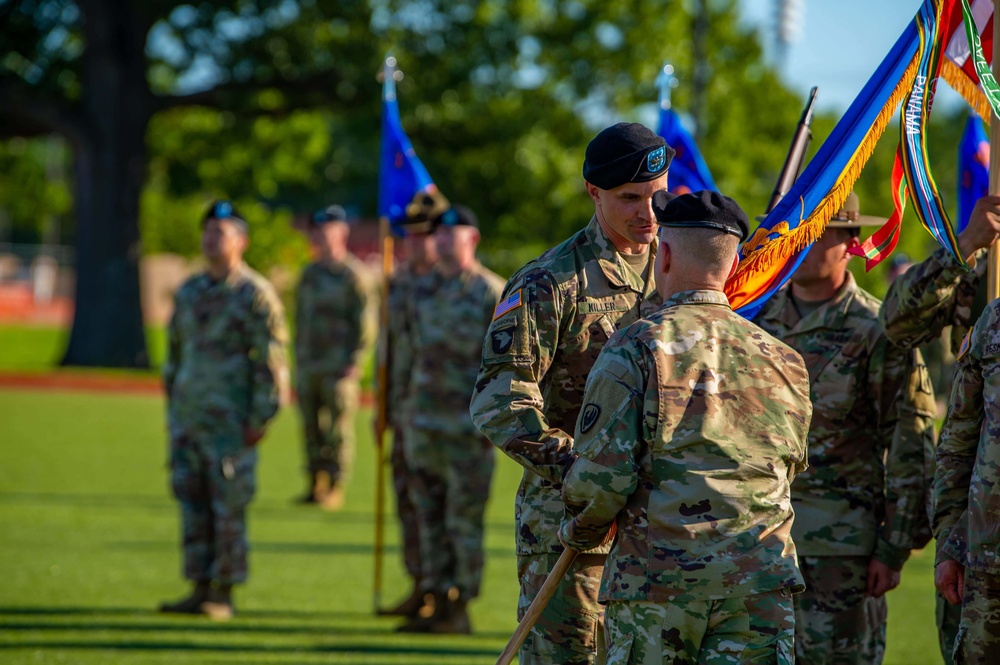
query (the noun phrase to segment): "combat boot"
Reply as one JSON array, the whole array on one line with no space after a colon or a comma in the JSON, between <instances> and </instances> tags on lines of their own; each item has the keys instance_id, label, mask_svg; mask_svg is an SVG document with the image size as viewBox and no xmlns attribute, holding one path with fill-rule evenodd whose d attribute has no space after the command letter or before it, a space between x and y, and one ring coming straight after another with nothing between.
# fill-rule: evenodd
<instances>
[{"instance_id":1,"label":"combat boot","mask_svg":"<svg viewBox=\"0 0 1000 665\"><path fill-rule=\"evenodd\" d=\"M324 510L332 512L340 510L343 506L345 498L342 485L333 480L328 472L324 471L318 471L314 492L318 505Z\"/></svg>"},{"instance_id":2,"label":"combat boot","mask_svg":"<svg viewBox=\"0 0 1000 665\"><path fill-rule=\"evenodd\" d=\"M172 603L166 602L160 604L159 611L164 613L201 614L200 606L207 600L210 589L210 581L197 581L195 584L191 594L187 597Z\"/></svg>"},{"instance_id":3,"label":"combat boot","mask_svg":"<svg viewBox=\"0 0 1000 665\"><path fill-rule=\"evenodd\" d=\"M232 584L221 584L216 587L213 587L209 590L208 597L200 606L200 612L213 621L228 621L233 617L234 613L231 594Z\"/></svg>"},{"instance_id":4,"label":"combat boot","mask_svg":"<svg viewBox=\"0 0 1000 665\"><path fill-rule=\"evenodd\" d=\"M447 594L445 609L431 624L429 632L440 634L471 634L471 625L467 611L467 601L460 593L458 587L452 587Z\"/></svg>"},{"instance_id":5,"label":"combat boot","mask_svg":"<svg viewBox=\"0 0 1000 665\"><path fill-rule=\"evenodd\" d=\"M311 474L309 482L309 486L304 494L296 497L293 500L294 503L300 505L308 505L316 503L316 493L315 489L316 485L316 481L315 474Z\"/></svg>"},{"instance_id":6,"label":"combat boot","mask_svg":"<svg viewBox=\"0 0 1000 665\"><path fill-rule=\"evenodd\" d=\"M384 616L401 616L409 618L416 618L420 609L425 605L424 594L420 589L420 581L416 580L411 594L394 607L390 609L379 610L378 614Z\"/></svg>"},{"instance_id":7,"label":"combat boot","mask_svg":"<svg viewBox=\"0 0 1000 665\"><path fill-rule=\"evenodd\" d=\"M406 633L425 633L432 632L432 626L441 615L446 611L447 599L445 594L435 592L423 594L422 605L408 621L397 628L395 632Z\"/></svg>"}]
</instances>

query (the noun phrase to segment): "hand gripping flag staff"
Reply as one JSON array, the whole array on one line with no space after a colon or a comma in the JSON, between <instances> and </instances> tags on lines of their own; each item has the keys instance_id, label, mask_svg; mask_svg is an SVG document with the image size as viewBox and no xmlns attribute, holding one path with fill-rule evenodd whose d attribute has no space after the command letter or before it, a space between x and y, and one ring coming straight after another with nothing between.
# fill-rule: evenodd
<instances>
[{"instance_id":1,"label":"hand gripping flag staff","mask_svg":"<svg viewBox=\"0 0 1000 665\"><path fill-rule=\"evenodd\" d=\"M401 225L404 220L431 219L447 208L448 202L440 193L417 156L401 124L396 94L396 82L402 79L402 72L396 68L396 58L387 56L380 77L383 87L381 139L379 170L378 205L382 259L383 290L380 311L380 333L376 374L378 383L375 428L376 464L376 489L373 598L374 609L377 614L381 606L382 566L384 543L385 481L385 433L388 426L388 369L390 358L388 331L388 304L389 284L393 271L394 233L401 236L404 232Z\"/></svg>"},{"instance_id":2,"label":"hand gripping flag staff","mask_svg":"<svg viewBox=\"0 0 1000 665\"><path fill-rule=\"evenodd\" d=\"M693 137L682 124L679 115L672 109L671 89L677 86L679 80L673 75L674 69L672 65L665 64L656 80L656 84L659 89L659 103L660 109L658 134L676 151L670 164L669 175L669 191L677 195L704 190L718 190L710 171Z\"/></svg>"},{"instance_id":3,"label":"hand gripping flag staff","mask_svg":"<svg viewBox=\"0 0 1000 665\"><path fill-rule=\"evenodd\" d=\"M1000 90L983 54L980 37L997 28L992 20L995 0L976 0L971 8L967 0L924 0L920 9L793 186L766 217L753 235L741 246L739 266L725 287L731 303L738 312L751 319L775 291L780 288L808 253L810 245L822 234L831 215L842 205L897 107L901 106L900 142L893 171L893 189L896 211L887 224L858 249L870 267L890 254L898 238L905 198L909 197L923 226L964 265L964 259L957 250L957 240L930 171L925 144L925 131L937 78L942 77L983 116L1000 107ZM992 132L1000 132L1000 123L992 123ZM1000 41L989 37L991 47ZM995 169L991 168L991 192L993 181Z\"/></svg>"}]
</instances>

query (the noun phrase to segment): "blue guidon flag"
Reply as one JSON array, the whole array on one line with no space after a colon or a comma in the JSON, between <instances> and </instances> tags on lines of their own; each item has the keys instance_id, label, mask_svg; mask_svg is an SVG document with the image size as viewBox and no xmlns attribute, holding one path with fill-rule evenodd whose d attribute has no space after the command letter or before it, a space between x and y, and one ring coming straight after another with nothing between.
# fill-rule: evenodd
<instances>
[{"instance_id":1,"label":"blue guidon flag","mask_svg":"<svg viewBox=\"0 0 1000 665\"><path fill-rule=\"evenodd\" d=\"M416 154L408 137L402 127L396 95L394 72L395 60L391 57L386 60L387 64L383 85L382 124L380 154L378 211L380 216L388 219L396 230L401 220L422 216L430 220L448 208L448 202L438 190L426 169Z\"/></svg>"},{"instance_id":2,"label":"blue guidon flag","mask_svg":"<svg viewBox=\"0 0 1000 665\"><path fill-rule=\"evenodd\" d=\"M710 171L702 156L692 135L684 128L678 115L670 108L660 108L659 135L676 151L670 166L668 186L670 192L679 195L704 190L718 190Z\"/></svg>"},{"instance_id":3,"label":"blue guidon flag","mask_svg":"<svg viewBox=\"0 0 1000 665\"><path fill-rule=\"evenodd\" d=\"M494 313L493 320L497 319L519 307L522 305L521 289L519 289L497 304Z\"/></svg>"}]
</instances>

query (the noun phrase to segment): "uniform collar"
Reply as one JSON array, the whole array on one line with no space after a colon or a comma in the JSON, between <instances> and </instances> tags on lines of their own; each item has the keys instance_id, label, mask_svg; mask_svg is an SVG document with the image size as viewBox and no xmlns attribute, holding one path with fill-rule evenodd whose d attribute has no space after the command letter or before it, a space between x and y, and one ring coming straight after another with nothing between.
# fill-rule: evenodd
<instances>
[{"instance_id":1,"label":"uniform collar","mask_svg":"<svg viewBox=\"0 0 1000 665\"><path fill-rule=\"evenodd\" d=\"M775 302L773 306L768 308L768 314L763 318L779 323L783 329L793 332L805 332L819 328L829 328L838 329L843 328L851 305L859 290L852 274L848 270L845 282L833 298L801 319L791 301L790 285L785 286L774 296Z\"/></svg>"},{"instance_id":2,"label":"uniform collar","mask_svg":"<svg viewBox=\"0 0 1000 665\"><path fill-rule=\"evenodd\" d=\"M728 308L731 308L730 303L726 295L722 291L708 290L693 290L689 291L683 291L675 293L665 300L664 307L691 304L701 304L724 305Z\"/></svg>"},{"instance_id":3,"label":"uniform collar","mask_svg":"<svg viewBox=\"0 0 1000 665\"><path fill-rule=\"evenodd\" d=\"M598 261L602 271L612 287L627 287L647 298L655 292L654 280L650 279L645 282L621 257L619 253L600 225L595 214L585 230L586 236L594 250L595 257ZM655 267L655 261L658 244L658 238L654 238L650 248L650 273Z\"/></svg>"},{"instance_id":4,"label":"uniform collar","mask_svg":"<svg viewBox=\"0 0 1000 665\"><path fill-rule=\"evenodd\" d=\"M210 287L224 285L231 288L236 286L243 278L248 267L245 262L241 262L237 267L232 270L221 280L215 280L207 270L204 273L205 280Z\"/></svg>"}]
</instances>

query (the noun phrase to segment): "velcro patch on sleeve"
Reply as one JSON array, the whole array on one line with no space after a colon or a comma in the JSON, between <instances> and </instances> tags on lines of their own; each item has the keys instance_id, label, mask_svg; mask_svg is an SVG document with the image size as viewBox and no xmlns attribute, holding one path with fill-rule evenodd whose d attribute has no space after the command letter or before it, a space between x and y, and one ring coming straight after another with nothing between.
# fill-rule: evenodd
<instances>
[{"instance_id":1,"label":"velcro patch on sleeve","mask_svg":"<svg viewBox=\"0 0 1000 665\"><path fill-rule=\"evenodd\" d=\"M498 303L494 311L493 321L495 321L506 314L522 306L522 289L519 289L511 294L505 299Z\"/></svg>"}]
</instances>

